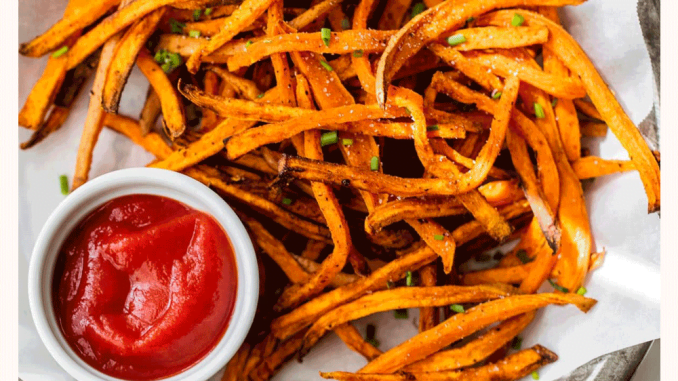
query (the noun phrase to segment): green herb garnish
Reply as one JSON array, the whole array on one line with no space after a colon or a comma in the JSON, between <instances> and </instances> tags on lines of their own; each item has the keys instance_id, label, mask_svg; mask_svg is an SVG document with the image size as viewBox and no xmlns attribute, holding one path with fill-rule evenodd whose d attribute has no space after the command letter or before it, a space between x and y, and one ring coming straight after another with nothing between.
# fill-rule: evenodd
<instances>
[{"instance_id":1,"label":"green herb garnish","mask_svg":"<svg viewBox=\"0 0 678 381\"><path fill-rule=\"evenodd\" d=\"M517 13L515 13L511 21L511 25L515 27L521 26L524 22L524 17L521 15Z\"/></svg>"},{"instance_id":2,"label":"green herb garnish","mask_svg":"<svg viewBox=\"0 0 678 381\"><path fill-rule=\"evenodd\" d=\"M562 286L550 279L548 279L549 282L555 290L565 293L569 293L569 289Z\"/></svg>"},{"instance_id":3,"label":"green herb garnish","mask_svg":"<svg viewBox=\"0 0 678 381\"><path fill-rule=\"evenodd\" d=\"M378 171L379 169L379 159L377 156L373 156L370 161L370 169L373 171Z\"/></svg>"},{"instance_id":4,"label":"green herb garnish","mask_svg":"<svg viewBox=\"0 0 678 381\"><path fill-rule=\"evenodd\" d=\"M57 58L62 56L66 53L68 52L69 48L68 46L62 46L62 47L52 53L51 57L53 58Z\"/></svg>"},{"instance_id":5,"label":"green herb garnish","mask_svg":"<svg viewBox=\"0 0 678 381\"><path fill-rule=\"evenodd\" d=\"M337 131L332 131L324 133L321 136L321 146L325 146L337 143L338 139Z\"/></svg>"},{"instance_id":6,"label":"green herb garnish","mask_svg":"<svg viewBox=\"0 0 678 381\"><path fill-rule=\"evenodd\" d=\"M173 18L170 18L169 21L171 32L177 34L181 34L186 26L185 24L180 22Z\"/></svg>"},{"instance_id":7,"label":"green herb garnish","mask_svg":"<svg viewBox=\"0 0 678 381\"><path fill-rule=\"evenodd\" d=\"M413 286L413 276L411 271L407 271L406 276L406 286Z\"/></svg>"},{"instance_id":8,"label":"green herb garnish","mask_svg":"<svg viewBox=\"0 0 678 381\"><path fill-rule=\"evenodd\" d=\"M467 41L464 35L462 34L457 34L447 38L447 42L449 46L455 46L463 43Z\"/></svg>"},{"instance_id":9,"label":"green herb garnish","mask_svg":"<svg viewBox=\"0 0 678 381\"><path fill-rule=\"evenodd\" d=\"M543 108L540 104L535 102L534 105L535 116L540 119L545 118L545 114Z\"/></svg>"},{"instance_id":10,"label":"green herb garnish","mask_svg":"<svg viewBox=\"0 0 678 381\"><path fill-rule=\"evenodd\" d=\"M516 252L516 255L524 265L525 264L532 262L534 259L529 256L525 250L521 249Z\"/></svg>"},{"instance_id":11,"label":"green herb garnish","mask_svg":"<svg viewBox=\"0 0 678 381\"><path fill-rule=\"evenodd\" d=\"M465 310L463 306L459 304L454 304L450 306L450 308L451 310L457 313L461 313L465 312Z\"/></svg>"},{"instance_id":12,"label":"green herb garnish","mask_svg":"<svg viewBox=\"0 0 678 381\"><path fill-rule=\"evenodd\" d=\"M407 309L397 309L395 310L394 311L394 315L396 319L406 319L409 317Z\"/></svg>"},{"instance_id":13,"label":"green herb garnish","mask_svg":"<svg viewBox=\"0 0 678 381\"><path fill-rule=\"evenodd\" d=\"M333 69L326 61L322 60L321 59L320 63L327 71L332 72L333 70Z\"/></svg>"},{"instance_id":14,"label":"green herb garnish","mask_svg":"<svg viewBox=\"0 0 678 381\"><path fill-rule=\"evenodd\" d=\"M511 345L514 350L520 350L522 346L522 341L523 341L522 337L518 336L516 336L513 340Z\"/></svg>"},{"instance_id":15,"label":"green herb garnish","mask_svg":"<svg viewBox=\"0 0 678 381\"><path fill-rule=\"evenodd\" d=\"M61 175L59 178L60 183L60 187L62 195L68 195L69 193L69 188L68 179L66 175Z\"/></svg>"},{"instance_id":16,"label":"green herb garnish","mask_svg":"<svg viewBox=\"0 0 678 381\"><path fill-rule=\"evenodd\" d=\"M324 44L329 48L331 36L331 30L328 28L321 28L321 38Z\"/></svg>"},{"instance_id":17,"label":"green herb garnish","mask_svg":"<svg viewBox=\"0 0 678 381\"><path fill-rule=\"evenodd\" d=\"M415 17L424 11L426 7L424 3L418 3L413 6L411 14L411 18L413 18Z\"/></svg>"},{"instance_id":18,"label":"green herb garnish","mask_svg":"<svg viewBox=\"0 0 678 381\"><path fill-rule=\"evenodd\" d=\"M347 18L343 18L341 22L341 26L343 30L346 30L350 28L350 23L348 19Z\"/></svg>"}]
</instances>

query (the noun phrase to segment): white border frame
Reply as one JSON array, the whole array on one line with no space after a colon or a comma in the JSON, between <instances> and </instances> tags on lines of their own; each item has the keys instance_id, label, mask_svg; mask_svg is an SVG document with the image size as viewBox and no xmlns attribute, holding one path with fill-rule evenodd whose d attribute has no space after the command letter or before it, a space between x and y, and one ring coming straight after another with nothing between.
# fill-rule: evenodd
<instances>
[{"instance_id":1,"label":"white border frame","mask_svg":"<svg viewBox=\"0 0 678 381\"><path fill-rule=\"evenodd\" d=\"M661 121L662 177L661 190L662 196L661 233L661 282L662 286L661 325L661 379L666 380L678 380L678 325L678 233L678 181L678 130L676 126L678 119L678 94L675 89L678 84L678 55L675 38L678 34L678 26L676 22L678 15L678 3L674 0L664 0L661 9L661 91Z\"/></svg>"}]
</instances>

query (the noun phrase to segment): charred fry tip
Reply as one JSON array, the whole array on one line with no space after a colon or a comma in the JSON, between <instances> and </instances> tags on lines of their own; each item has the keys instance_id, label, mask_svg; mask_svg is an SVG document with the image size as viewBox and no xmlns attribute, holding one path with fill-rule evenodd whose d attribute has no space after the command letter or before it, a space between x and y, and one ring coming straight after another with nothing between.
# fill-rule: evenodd
<instances>
[{"instance_id":1,"label":"charred fry tip","mask_svg":"<svg viewBox=\"0 0 678 381\"><path fill-rule=\"evenodd\" d=\"M364 224L364 228L365 232L369 235L372 235L379 232L382 228L379 226L373 226L368 219L366 219Z\"/></svg>"},{"instance_id":2,"label":"charred fry tip","mask_svg":"<svg viewBox=\"0 0 678 381\"><path fill-rule=\"evenodd\" d=\"M558 360L558 355L550 350L538 344L537 344L530 348L541 356L542 360L540 361L540 365L544 365L552 363Z\"/></svg>"},{"instance_id":3,"label":"charred fry tip","mask_svg":"<svg viewBox=\"0 0 678 381\"><path fill-rule=\"evenodd\" d=\"M304 341L301 347L297 352L296 357L298 362L301 363L303 362L303 358L307 355L310 350L311 349L307 347L306 342L307 341Z\"/></svg>"},{"instance_id":4,"label":"charred fry tip","mask_svg":"<svg viewBox=\"0 0 678 381\"><path fill-rule=\"evenodd\" d=\"M107 100L102 99L102 108L103 108L105 112L112 114L118 114L119 109L118 104L114 103L115 104L110 104L105 101Z\"/></svg>"},{"instance_id":5,"label":"charred fry tip","mask_svg":"<svg viewBox=\"0 0 678 381\"><path fill-rule=\"evenodd\" d=\"M292 179L291 178L291 177L285 174L281 175L278 175L272 182L270 186L272 191L273 191L277 192L283 188L287 187Z\"/></svg>"},{"instance_id":6,"label":"charred fry tip","mask_svg":"<svg viewBox=\"0 0 678 381\"><path fill-rule=\"evenodd\" d=\"M196 91L200 91L197 87L189 83L185 84L183 82L181 78L179 78L177 82L177 88L180 93L185 97L190 100L189 96L190 92Z\"/></svg>"},{"instance_id":7,"label":"charred fry tip","mask_svg":"<svg viewBox=\"0 0 678 381\"><path fill-rule=\"evenodd\" d=\"M22 55L26 56L30 56L30 49L28 49L29 45L29 43L21 43L19 49L19 53Z\"/></svg>"},{"instance_id":8,"label":"charred fry tip","mask_svg":"<svg viewBox=\"0 0 678 381\"><path fill-rule=\"evenodd\" d=\"M288 154L283 153L281 157L278 162L278 168L277 168L279 176L281 176L285 174L288 170L289 156Z\"/></svg>"},{"instance_id":9,"label":"charred fry tip","mask_svg":"<svg viewBox=\"0 0 678 381\"><path fill-rule=\"evenodd\" d=\"M172 131L167 124L166 120L163 118L162 122L163 124L163 130L168 138L172 141L181 136L185 130L186 127L184 123L181 129L176 131Z\"/></svg>"},{"instance_id":10,"label":"charred fry tip","mask_svg":"<svg viewBox=\"0 0 678 381\"><path fill-rule=\"evenodd\" d=\"M585 313L586 313L597 304L597 300L590 298L585 297L581 296L584 300L582 303L576 304L577 308L581 311Z\"/></svg>"},{"instance_id":11,"label":"charred fry tip","mask_svg":"<svg viewBox=\"0 0 678 381\"><path fill-rule=\"evenodd\" d=\"M558 251L560 246L561 240L561 231L556 221L554 224L548 227L548 229L544 232L547 243L553 252L554 256Z\"/></svg>"}]
</instances>

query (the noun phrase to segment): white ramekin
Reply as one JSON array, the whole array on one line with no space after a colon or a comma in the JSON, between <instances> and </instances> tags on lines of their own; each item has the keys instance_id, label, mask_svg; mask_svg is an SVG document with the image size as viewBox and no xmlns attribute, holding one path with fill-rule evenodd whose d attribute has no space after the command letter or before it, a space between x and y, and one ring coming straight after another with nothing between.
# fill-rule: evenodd
<instances>
[{"instance_id":1,"label":"white ramekin","mask_svg":"<svg viewBox=\"0 0 678 381\"><path fill-rule=\"evenodd\" d=\"M28 291L31 313L40 338L56 361L72 376L78 380L120 380L101 373L83 361L70 347L60 331L52 306L52 283L54 267L63 241L83 217L105 202L117 197L132 194L150 194L168 197L211 215L222 225L233 245L237 265L238 285L234 309L227 331L214 349L198 363L181 373L163 380L204 381L220 370L234 354L245 339L253 320L258 299L259 278L257 263L252 243L243 225L232 209L217 194L201 183L180 173L159 169L135 168L111 172L90 181L73 192L58 206L45 223L35 245L30 262L28 281Z\"/></svg>"}]
</instances>

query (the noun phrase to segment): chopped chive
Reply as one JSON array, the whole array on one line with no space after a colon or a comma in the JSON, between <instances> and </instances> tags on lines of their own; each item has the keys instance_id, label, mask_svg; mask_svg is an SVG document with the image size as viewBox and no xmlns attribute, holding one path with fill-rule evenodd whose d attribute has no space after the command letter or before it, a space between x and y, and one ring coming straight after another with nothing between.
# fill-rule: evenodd
<instances>
[{"instance_id":1,"label":"chopped chive","mask_svg":"<svg viewBox=\"0 0 678 381\"><path fill-rule=\"evenodd\" d=\"M534 259L534 258L529 257L526 251L522 249L521 249L516 252L516 255L524 265L525 264L532 262Z\"/></svg>"},{"instance_id":2,"label":"chopped chive","mask_svg":"<svg viewBox=\"0 0 678 381\"><path fill-rule=\"evenodd\" d=\"M373 171L378 171L379 167L379 159L377 156L373 156L370 161L370 169Z\"/></svg>"},{"instance_id":3,"label":"chopped chive","mask_svg":"<svg viewBox=\"0 0 678 381\"><path fill-rule=\"evenodd\" d=\"M565 293L569 293L569 289L562 286L550 279L548 279L549 283L553 286L552 287L558 291Z\"/></svg>"},{"instance_id":4,"label":"chopped chive","mask_svg":"<svg viewBox=\"0 0 678 381\"><path fill-rule=\"evenodd\" d=\"M331 30L328 28L321 28L321 37L323 41L324 44L329 47L330 43L331 34Z\"/></svg>"},{"instance_id":5,"label":"chopped chive","mask_svg":"<svg viewBox=\"0 0 678 381\"><path fill-rule=\"evenodd\" d=\"M202 12L202 10L200 9L195 9L193 13L193 17L194 21L198 21L200 19Z\"/></svg>"},{"instance_id":6,"label":"chopped chive","mask_svg":"<svg viewBox=\"0 0 678 381\"><path fill-rule=\"evenodd\" d=\"M524 22L524 17L521 15L517 13L515 13L511 21L511 25L515 27L521 26Z\"/></svg>"},{"instance_id":7,"label":"chopped chive","mask_svg":"<svg viewBox=\"0 0 678 381\"><path fill-rule=\"evenodd\" d=\"M376 334L376 327L372 324L368 324L366 327L366 338L369 339L374 339Z\"/></svg>"},{"instance_id":8,"label":"chopped chive","mask_svg":"<svg viewBox=\"0 0 678 381\"><path fill-rule=\"evenodd\" d=\"M346 138L342 139L342 144L345 146L349 146L353 144L353 139L349 139Z\"/></svg>"},{"instance_id":9,"label":"chopped chive","mask_svg":"<svg viewBox=\"0 0 678 381\"><path fill-rule=\"evenodd\" d=\"M450 306L450 308L451 310L457 313L461 313L465 312L465 310L463 306L459 304L454 304Z\"/></svg>"},{"instance_id":10,"label":"chopped chive","mask_svg":"<svg viewBox=\"0 0 678 381\"><path fill-rule=\"evenodd\" d=\"M533 371L531 374L532 379L535 380L539 380L539 375L537 371Z\"/></svg>"},{"instance_id":11,"label":"chopped chive","mask_svg":"<svg viewBox=\"0 0 678 381\"><path fill-rule=\"evenodd\" d=\"M393 286L395 286L393 282L389 281L387 281L387 289L391 289L395 287Z\"/></svg>"},{"instance_id":12,"label":"chopped chive","mask_svg":"<svg viewBox=\"0 0 678 381\"><path fill-rule=\"evenodd\" d=\"M353 57L359 58L363 56L363 50L357 50L353 52Z\"/></svg>"},{"instance_id":13,"label":"chopped chive","mask_svg":"<svg viewBox=\"0 0 678 381\"><path fill-rule=\"evenodd\" d=\"M207 16L209 16L212 12L212 8L206 8L204 11L204 15Z\"/></svg>"},{"instance_id":14,"label":"chopped chive","mask_svg":"<svg viewBox=\"0 0 678 381\"><path fill-rule=\"evenodd\" d=\"M166 62L169 62L172 67L175 68L181 65L183 61L181 57L178 53L171 53L171 52L166 55Z\"/></svg>"},{"instance_id":15,"label":"chopped chive","mask_svg":"<svg viewBox=\"0 0 678 381\"><path fill-rule=\"evenodd\" d=\"M333 71L333 69L326 61L322 60L321 59L320 64L328 71Z\"/></svg>"},{"instance_id":16,"label":"chopped chive","mask_svg":"<svg viewBox=\"0 0 678 381\"><path fill-rule=\"evenodd\" d=\"M158 51L157 51L154 57L154 60L158 63L164 63L168 52L166 50L162 49Z\"/></svg>"},{"instance_id":17,"label":"chopped chive","mask_svg":"<svg viewBox=\"0 0 678 381\"><path fill-rule=\"evenodd\" d=\"M245 49L249 48L249 45L250 47L253 43L251 40L249 41L247 41L245 47Z\"/></svg>"},{"instance_id":18,"label":"chopped chive","mask_svg":"<svg viewBox=\"0 0 678 381\"><path fill-rule=\"evenodd\" d=\"M455 46L463 43L466 42L466 37L462 34L456 34L447 38L447 42L449 46Z\"/></svg>"},{"instance_id":19,"label":"chopped chive","mask_svg":"<svg viewBox=\"0 0 678 381\"><path fill-rule=\"evenodd\" d=\"M473 17L469 17L466 21L467 23L471 23L476 20L475 17L471 16Z\"/></svg>"},{"instance_id":20,"label":"chopped chive","mask_svg":"<svg viewBox=\"0 0 678 381\"><path fill-rule=\"evenodd\" d=\"M576 293L579 295L583 296L584 295L587 293L587 289L583 286L579 288Z\"/></svg>"},{"instance_id":21,"label":"chopped chive","mask_svg":"<svg viewBox=\"0 0 678 381\"><path fill-rule=\"evenodd\" d=\"M552 108L553 107L557 107L556 106L558 102L558 98L554 98L551 103Z\"/></svg>"},{"instance_id":22,"label":"chopped chive","mask_svg":"<svg viewBox=\"0 0 678 381\"><path fill-rule=\"evenodd\" d=\"M196 30L190 30L188 34L189 36L190 37L195 38L199 38L201 36L201 32Z\"/></svg>"},{"instance_id":23,"label":"chopped chive","mask_svg":"<svg viewBox=\"0 0 678 381\"><path fill-rule=\"evenodd\" d=\"M166 70L166 72L170 72L181 65L183 61L181 57L178 53L168 53L166 60L166 63L170 64L169 65L169 70Z\"/></svg>"},{"instance_id":24,"label":"chopped chive","mask_svg":"<svg viewBox=\"0 0 678 381\"><path fill-rule=\"evenodd\" d=\"M186 25L180 22L173 18L169 18L169 22L171 30L172 33L181 34Z\"/></svg>"},{"instance_id":25,"label":"chopped chive","mask_svg":"<svg viewBox=\"0 0 678 381\"><path fill-rule=\"evenodd\" d=\"M496 100L502 97L502 92L500 91L494 90L491 95L492 99Z\"/></svg>"},{"instance_id":26,"label":"chopped chive","mask_svg":"<svg viewBox=\"0 0 678 381\"><path fill-rule=\"evenodd\" d=\"M365 341L375 347L379 347L380 346L380 342L378 340L374 339L366 339Z\"/></svg>"},{"instance_id":27,"label":"chopped chive","mask_svg":"<svg viewBox=\"0 0 678 381\"><path fill-rule=\"evenodd\" d=\"M263 93L261 93L257 95L257 99L259 99L263 98L265 94Z\"/></svg>"},{"instance_id":28,"label":"chopped chive","mask_svg":"<svg viewBox=\"0 0 678 381\"><path fill-rule=\"evenodd\" d=\"M324 133L321 136L321 146L325 146L337 143L338 140L337 131L332 131Z\"/></svg>"},{"instance_id":29,"label":"chopped chive","mask_svg":"<svg viewBox=\"0 0 678 381\"><path fill-rule=\"evenodd\" d=\"M492 257L487 253L480 253L475 256L475 260L478 262L485 262L489 261Z\"/></svg>"},{"instance_id":30,"label":"chopped chive","mask_svg":"<svg viewBox=\"0 0 678 381\"><path fill-rule=\"evenodd\" d=\"M540 119L545 118L545 114L543 108L540 104L535 102L534 105L535 116Z\"/></svg>"},{"instance_id":31,"label":"chopped chive","mask_svg":"<svg viewBox=\"0 0 678 381\"><path fill-rule=\"evenodd\" d=\"M378 340L376 340L376 326L372 324L368 324L366 327L366 342L367 342L376 347L378 347L380 344Z\"/></svg>"},{"instance_id":32,"label":"chopped chive","mask_svg":"<svg viewBox=\"0 0 678 381\"><path fill-rule=\"evenodd\" d=\"M161 49L154 55L154 59L157 63L161 65L162 70L166 73L170 72L181 65L183 61L181 57L178 53L173 53L166 51L168 50Z\"/></svg>"},{"instance_id":33,"label":"chopped chive","mask_svg":"<svg viewBox=\"0 0 678 381\"><path fill-rule=\"evenodd\" d=\"M287 205L288 205L288 206L292 204L292 200L289 198L283 198L282 200L282 204Z\"/></svg>"},{"instance_id":34,"label":"chopped chive","mask_svg":"<svg viewBox=\"0 0 678 381\"><path fill-rule=\"evenodd\" d=\"M439 130L439 126L437 125L427 126L427 131L437 131Z\"/></svg>"},{"instance_id":35,"label":"chopped chive","mask_svg":"<svg viewBox=\"0 0 678 381\"><path fill-rule=\"evenodd\" d=\"M348 19L349 18L344 18L343 20L342 18L341 25L342 29L346 30L350 28L350 23Z\"/></svg>"},{"instance_id":36,"label":"chopped chive","mask_svg":"<svg viewBox=\"0 0 678 381\"><path fill-rule=\"evenodd\" d=\"M66 175L62 175L59 177L60 183L60 187L62 195L68 195L69 193L69 188L68 179Z\"/></svg>"},{"instance_id":37,"label":"chopped chive","mask_svg":"<svg viewBox=\"0 0 678 381\"><path fill-rule=\"evenodd\" d=\"M407 271L406 276L406 286L413 286L413 278L412 273L411 271Z\"/></svg>"},{"instance_id":38,"label":"chopped chive","mask_svg":"<svg viewBox=\"0 0 678 381\"><path fill-rule=\"evenodd\" d=\"M440 241L444 240L444 235L440 234L436 234L435 236L434 234L434 240Z\"/></svg>"},{"instance_id":39,"label":"chopped chive","mask_svg":"<svg viewBox=\"0 0 678 381\"><path fill-rule=\"evenodd\" d=\"M413 6L411 14L411 18L413 18L415 17L424 11L425 9L426 8L424 3L418 3Z\"/></svg>"},{"instance_id":40,"label":"chopped chive","mask_svg":"<svg viewBox=\"0 0 678 381\"><path fill-rule=\"evenodd\" d=\"M522 337L518 336L515 336L512 342L512 348L515 350L520 350L522 346L522 341L523 341Z\"/></svg>"},{"instance_id":41,"label":"chopped chive","mask_svg":"<svg viewBox=\"0 0 678 381\"><path fill-rule=\"evenodd\" d=\"M56 58L60 57L66 53L69 49L69 47L67 46L62 46L62 47L52 53L51 57L54 58Z\"/></svg>"},{"instance_id":42,"label":"chopped chive","mask_svg":"<svg viewBox=\"0 0 678 381\"><path fill-rule=\"evenodd\" d=\"M394 315L396 319L406 319L409 317L407 309L397 309L395 310L394 311Z\"/></svg>"},{"instance_id":43,"label":"chopped chive","mask_svg":"<svg viewBox=\"0 0 678 381\"><path fill-rule=\"evenodd\" d=\"M405 111L408 116L411 116L412 114L410 109L409 108L405 108Z\"/></svg>"}]
</instances>

